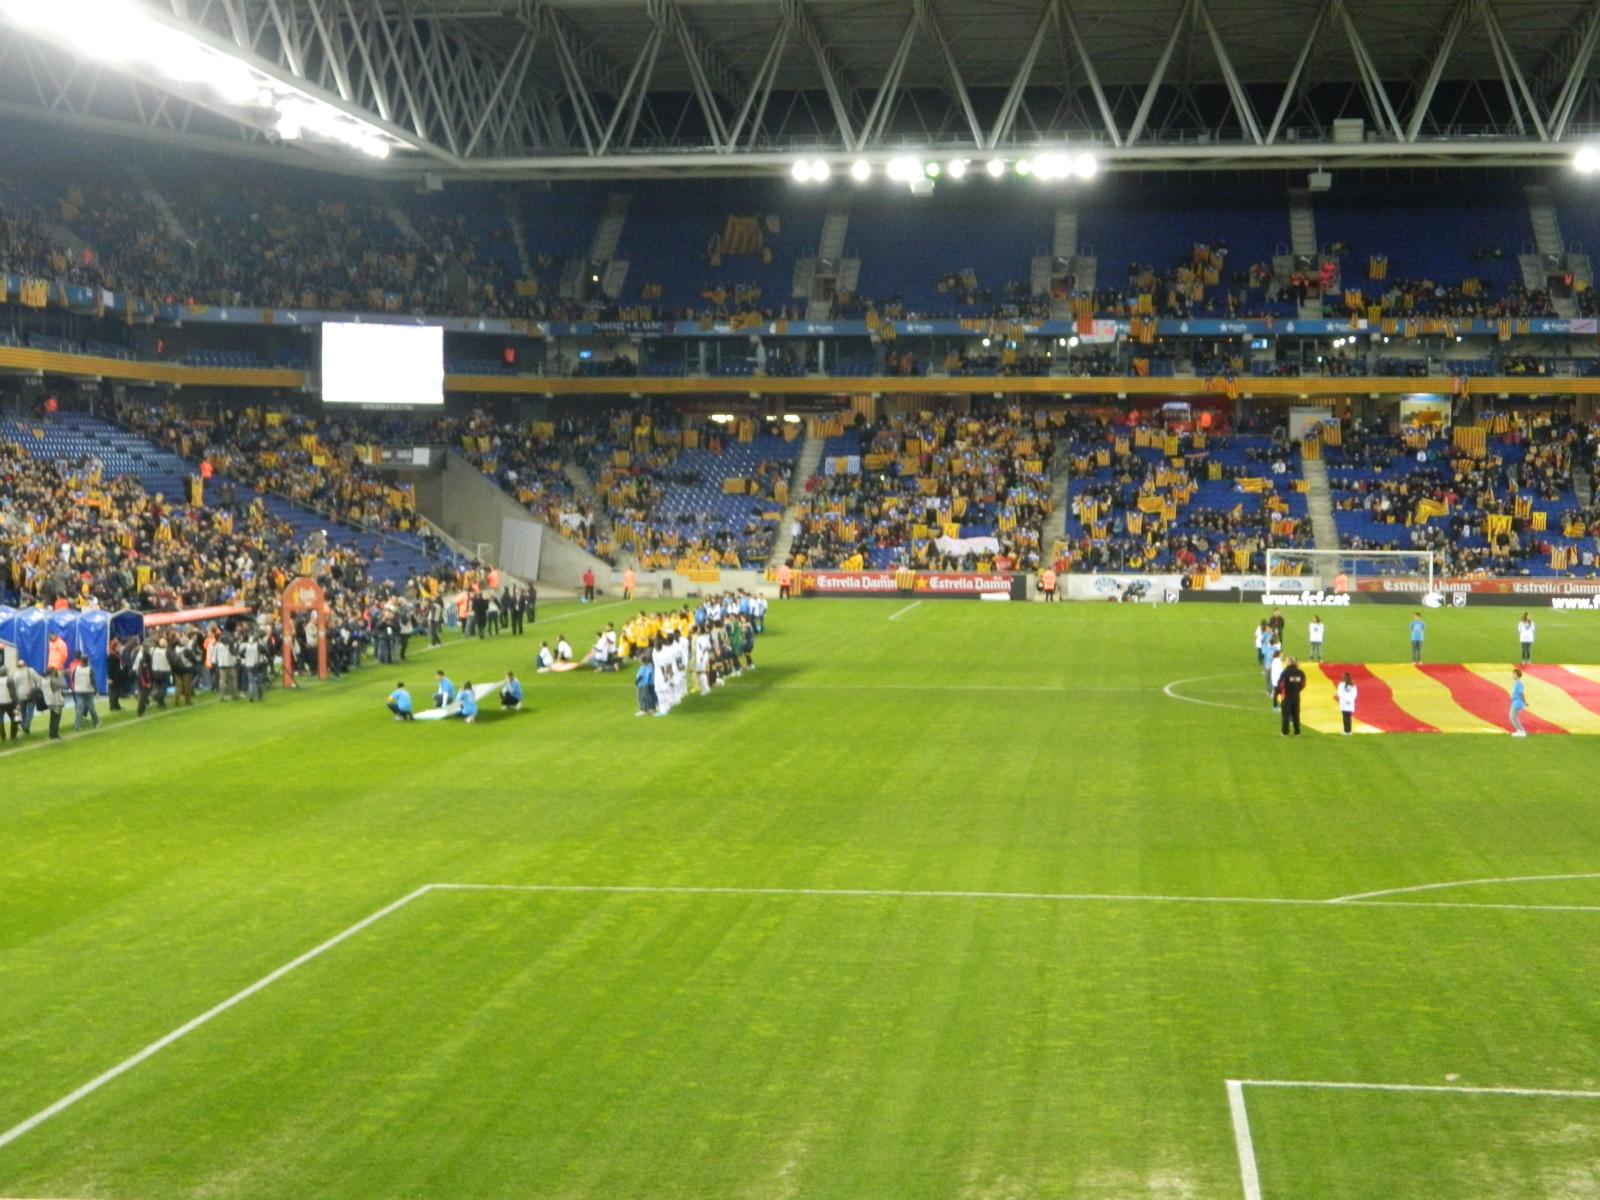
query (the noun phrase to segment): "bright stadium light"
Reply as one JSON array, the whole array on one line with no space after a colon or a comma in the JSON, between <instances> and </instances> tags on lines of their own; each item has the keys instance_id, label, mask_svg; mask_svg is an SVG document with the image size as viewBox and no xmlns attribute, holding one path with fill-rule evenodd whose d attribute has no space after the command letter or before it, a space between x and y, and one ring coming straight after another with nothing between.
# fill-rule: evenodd
<instances>
[{"instance_id":1,"label":"bright stadium light","mask_svg":"<svg viewBox=\"0 0 1600 1200\"><path fill-rule=\"evenodd\" d=\"M890 179L899 182L909 182L922 174L922 165L919 159L912 156L897 156L889 161L887 172Z\"/></svg>"},{"instance_id":2,"label":"bright stadium light","mask_svg":"<svg viewBox=\"0 0 1600 1200\"><path fill-rule=\"evenodd\" d=\"M985 168L988 175L992 178L997 179L1004 175L1005 169L1005 163L999 159L989 159Z\"/></svg>"},{"instance_id":3,"label":"bright stadium light","mask_svg":"<svg viewBox=\"0 0 1600 1200\"><path fill-rule=\"evenodd\" d=\"M397 136L274 74L170 18L164 18L138 0L0 0L0 16L23 30L52 40L80 55L97 59L152 80L162 77L185 88L210 90L221 102L242 110L240 118L276 131L287 141L314 134L377 158L386 158L400 142Z\"/></svg>"},{"instance_id":4,"label":"bright stadium light","mask_svg":"<svg viewBox=\"0 0 1600 1200\"><path fill-rule=\"evenodd\" d=\"M1051 152L1039 155L1034 162L1034 176L1041 180L1052 180L1065 178L1069 174L1071 161L1065 154Z\"/></svg>"},{"instance_id":5,"label":"bright stadium light","mask_svg":"<svg viewBox=\"0 0 1600 1200\"><path fill-rule=\"evenodd\" d=\"M968 168L967 160L963 159L954 159L949 162L947 169L949 176L953 179L962 179L966 175Z\"/></svg>"},{"instance_id":6,"label":"bright stadium light","mask_svg":"<svg viewBox=\"0 0 1600 1200\"><path fill-rule=\"evenodd\" d=\"M811 176L813 181L820 183L825 182L831 177L831 167L825 160L817 159L811 165Z\"/></svg>"},{"instance_id":7,"label":"bright stadium light","mask_svg":"<svg viewBox=\"0 0 1600 1200\"><path fill-rule=\"evenodd\" d=\"M812 175L812 166L810 160L800 159L793 164L791 170L792 176L796 182L805 183L810 182Z\"/></svg>"},{"instance_id":8,"label":"bright stadium light","mask_svg":"<svg viewBox=\"0 0 1600 1200\"><path fill-rule=\"evenodd\" d=\"M1081 152L1073 158L1071 166L1072 173L1080 179L1086 181L1092 179L1099 173L1099 160L1092 154L1088 152Z\"/></svg>"},{"instance_id":9,"label":"bright stadium light","mask_svg":"<svg viewBox=\"0 0 1600 1200\"><path fill-rule=\"evenodd\" d=\"M939 177L941 173L941 168L939 163L935 161L929 162L925 165L925 172L928 178L935 179Z\"/></svg>"},{"instance_id":10,"label":"bright stadium light","mask_svg":"<svg viewBox=\"0 0 1600 1200\"><path fill-rule=\"evenodd\" d=\"M1593 145L1586 145L1579 148L1576 152L1573 159L1573 166L1578 173L1587 174L1600 173L1600 147Z\"/></svg>"},{"instance_id":11,"label":"bright stadium light","mask_svg":"<svg viewBox=\"0 0 1600 1200\"><path fill-rule=\"evenodd\" d=\"M1015 169L1017 174L1025 177L1031 174L1033 169L1033 164L1030 159L1024 158L1017 161L1015 165Z\"/></svg>"},{"instance_id":12,"label":"bright stadium light","mask_svg":"<svg viewBox=\"0 0 1600 1200\"><path fill-rule=\"evenodd\" d=\"M865 159L858 159L851 164L850 171L851 178L859 183L868 181L871 176L871 166Z\"/></svg>"},{"instance_id":13,"label":"bright stadium light","mask_svg":"<svg viewBox=\"0 0 1600 1200\"><path fill-rule=\"evenodd\" d=\"M1077 335L1068 336L1067 343L1070 348L1074 348L1078 346L1081 341Z\"/></svg>"}]
</instances>

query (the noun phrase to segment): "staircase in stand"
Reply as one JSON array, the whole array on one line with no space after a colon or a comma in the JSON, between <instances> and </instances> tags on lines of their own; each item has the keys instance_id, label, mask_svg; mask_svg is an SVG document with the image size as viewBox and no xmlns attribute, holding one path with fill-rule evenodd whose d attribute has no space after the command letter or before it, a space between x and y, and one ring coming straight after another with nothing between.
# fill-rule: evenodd
<instances>
[{"instance_id":1,"label":"staircase in stand","mask_svg":"<svg viewBox=\"0 0 1600 1200\"><path fill-rule=\"evenodd\" d=\"M1319 459L1309 459L1302 462L1303 473L1307 483L1307 503L1315 547L1318 551L1337 551L1340 547L1325 462Z\"/></svg>"},{"instance_id":2,"label":"staircase in stand","mask_svg":"<svg viewBox=\"0 0 1600 1200\"><path fill-rule=\"evenodd\" d=\"M1289 189L1290 242L1292 254L1297 258L1309 259L1315 268L1319 257L1314 208L1309 191L1305 189ZM1323 301L1321 295L1305 299L1299 306L1298 316L1302 319L1319 319L1323 314Z\"/></svg>"},{"instance_id":3,"label":"staircase in stand","mask_svg":"<svg viewBox=\"0 0 1600 1200\"><path fill-rule=\"evenodd\" d=\"M607 298L615 300L621 296L630 267L629 259L614 259L607 263L602 276L601 291Z\"/></svg>"},{"instance_id":4,"label":"staircase in stand","mask_svg":"<svg viewBox=\"0 0 1600 1200\"><path fill-rule=\"evenodd\" d=\"M1567 249L1561 229L1558 215L1549 187L1542 185L1528 185L1525 190L1537 254L1535 262L1537 284L1527 282L1530 275L1528 255L1520 256L1525 285L1542 288L1546 286L1551 264L1555 264L1558 269L1568 269ZM1570 319L1576 316L1576 303L1572 296L1562 296L1551 294L1551 306L1559 316ZM1585 267L1589 266L1585 255Z\"/></svg>"},{"instance_id":5,"label":"staircase in stand","mask_svg":"<svg viewBox=\"0 0 1600 1200\"><path fill-rule=\"evenodd\" d=\"M606 208L591 242L589 260L595 263L607 263L615 256L624 228L631 198L626 194L614 193L608 196Z\"/></svg>"},{"instance_id":6,"label":"staircase in stand","mask_svg":"<svg viewBox=\"0 0 1600 1200\"><path fill-rule=\"evenodd\" d=\"M409 242L422 242L421 235L407 215L382 188L375 184L372 189L374 200L397 231Z\"/></svg>"},{"instance_id":7,"label":"staircase in stand","mask_svg":"<svg viewBox=\"0 0 1600 1200\"><path fill-rule=\"evenodd\" d=\"M526 231L515 203L512 192L508 191L504 199L504 207L507 223L512 235L513 243L524 279L534 279L535 275L526 237Z\"/></svg>"},{"instance_id":8,"label":"staircase in stand","mask_svg":"<svg viewBox=\"0 0 1600 1200\"><path fill-rule=\"evenodd\" d=\"M1053 561L1055 546L1066 542L1066 523L1068 515L1068 500L1070 481L1070 469L1068 463L1068 456L1063 448L1058 446L1056 459L1051 471L1051 512L1042 526L1040 542L1041 552L1046 561Z\"/></svg>"},{"instance_id":9,"label":"staircase in stand","mask_svg":"<svg viewBox=\"0 0 1600 1200\"><path fill-rule=\"evenodd\" d=\"M571 485L579 501L593 513L595 531L609 537L612 526L610 517L587 470L574 462L568 461L563 463L563 474Z\"/></svg>"},{"instance_id":10,"label":"staircase in stand","mask_svg":"<svg viewBox=\"0 0 1600 1200\"><path fill-rule=\"evenodd\" d=\"M794 523L806 494L804 483L816 474L821 461L825 440L818 437L807 436L802 445L790 483L790 499L780 520L777 534L769 561L769 566L775 567L783 564L792 548Z\"/></svg>"},{"instance_id":11,"label":"staircase in stand","mask_svg":"<svg viewBox=\"0 0 1600 1200\"><path fill-rule=\"evenodd\" d=\"M859 276L859 260L844 258L849 222L849 209L841 204L830 209L825 218L815 258L811 260L811 273L803 298L807 299L807 320L825 320L832 316L834 298L839 293L852 291ZM801 282L798 266L795 285Z\"/></svg>"},{"instance_id":12,"label":"staircase in stand","mask_svg":"<svg viewBox=\"0 0 1600 1200\"><path fill-rule=\"evenodd\" d=\"M123 168L143 197L158 214L169 235L180 242L192 246L194 241L163 194L159 191L146 173L140 168L125 164Z\"/></svg>"}]
</instances>

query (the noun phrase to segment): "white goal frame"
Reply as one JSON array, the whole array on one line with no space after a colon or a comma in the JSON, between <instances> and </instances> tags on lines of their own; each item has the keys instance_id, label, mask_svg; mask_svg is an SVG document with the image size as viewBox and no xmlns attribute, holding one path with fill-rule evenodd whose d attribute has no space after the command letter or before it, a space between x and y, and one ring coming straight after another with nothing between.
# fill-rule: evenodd
<instances>
[{"instance_id":1,"label":"white goal frame","mask_svg":"<svg viewBox=\"0 0 1600 1200\"><path fill-rule=\"evenodd\" d=\"M1291 588L1275 586L1280 579L1285 581L1299 577L1278 574L1273 568L1284 561L1300 561L1312 564L1325 589L1331 586L1331 579L1342 571L1345 561L1357 562L1369 560L1409 560L1423 568L1423 574L1418 576L1419 580L1425 578L1425 593L1436 591L1437 552L1432 550L1330 550L1269 547L1265 551L1266 580L1264 590L1269 596L1278 591L1288 592Z\"/></svg>"}]
</instances>

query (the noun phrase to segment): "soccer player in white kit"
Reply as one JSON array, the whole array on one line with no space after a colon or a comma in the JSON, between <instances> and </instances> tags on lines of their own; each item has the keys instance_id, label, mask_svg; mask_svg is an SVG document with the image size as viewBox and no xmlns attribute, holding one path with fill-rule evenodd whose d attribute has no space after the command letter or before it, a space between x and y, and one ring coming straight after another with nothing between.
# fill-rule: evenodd
<instances>
[{"instance_id":1,"label":"soccer player in white kit","mask_svg":"<svg viewBox=\"0 0 1600 1200\"><path fill-rule=\"evenodd\" d=\"M654 670L657 701L656 716L666 716L673 705L673 690L670 649L663 640L652 651L652 663Z\"/></svg>"},{"instance_id":2,"label":"soccer player in white kit","mask_svg":"<svg viewBox=\"0 0 1600 1200\"><path fill-rule=\"evenodd\" d=\"M710 671L712 648L711 638L705 627L698 627L694 635L693 646L696 675L699 693L704 696L711 690Z\"/></svg>"},{"instance_id":3,"label":"soccer player in white kit","mask_svg":"<svg viewBox=\"0 0 1600 1200\"><path fill-rule=\"evenodd\" d=\"M674 642L674 651L677 668L677 686L678 701L682 702L688 696L689 676L691 667L689 641L681 634L676 634Z\"/></svg>"},{"instance_id":4,"label":"soccer player in white kit","mask_svg":"<svg viewBox=\"0 0 1600 1200\"><path fill-rule=\"evenodd\" d=\"M1280 651L1274 648L1272 657L1267 674L1268 689L1274 711L1278 708L1278 701L1277 694L1279 681L1287 665Z\"/></svg>"},{"instance_id":5,"label":"soccer player in white kit","mask_svg":"<svg viewBox=\"0 0 1600 1200\"><path fill-rule=\"evenodd\" d=\"M1535 636L1535 625L1529 613L1524 612L1517 626L1522 664L1530 664Z\"/></svg>"}]
</instances>

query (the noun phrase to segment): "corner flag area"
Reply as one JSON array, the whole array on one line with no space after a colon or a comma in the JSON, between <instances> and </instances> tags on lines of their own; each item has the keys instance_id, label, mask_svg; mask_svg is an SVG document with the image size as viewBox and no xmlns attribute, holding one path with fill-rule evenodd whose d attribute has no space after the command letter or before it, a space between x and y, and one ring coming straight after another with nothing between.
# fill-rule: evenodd
<instances>
[{"instance_id":1,"label":"corner flag area","mask_svg":"<svg viewBox=\"0 0 1600 1200\"><path fill-rule=\"evenodd\" d=\"M1497 664L1324 663L1307 666L1311 679L1302 699L1302 721L1307 728L1334 734L1343 728L1333 689L1348 671L1359 690L1354 732L1381 733L1510 733L1509 709L1513 666ZM1521 719L1529 734L1600 734L1600 666L1529 664L1522 667L1529 704Z\"/></svg>"}]
</instances>

